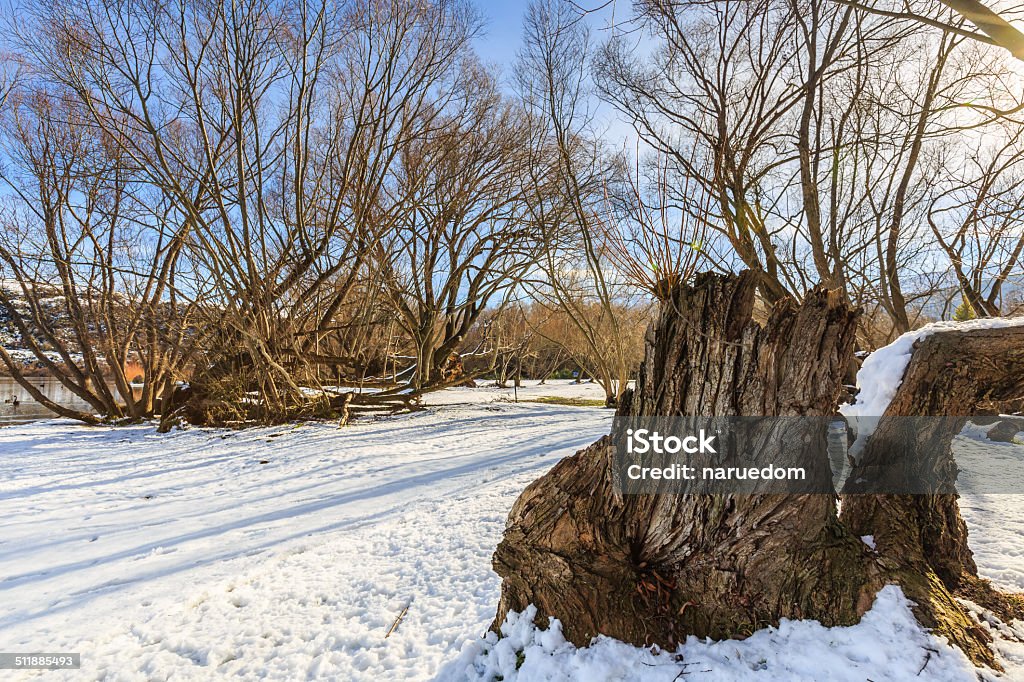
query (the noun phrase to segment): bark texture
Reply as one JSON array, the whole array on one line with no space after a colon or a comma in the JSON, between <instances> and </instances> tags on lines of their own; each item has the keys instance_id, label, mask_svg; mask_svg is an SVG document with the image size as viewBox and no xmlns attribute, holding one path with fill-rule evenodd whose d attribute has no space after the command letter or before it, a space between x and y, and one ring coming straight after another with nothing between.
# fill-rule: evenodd
<instances>
[{"instance_id":1,"label":"bark texture","mask_svg":"<svg viewBox=\"0 0 1024 682\"><path fill-rule=\"evenodd\" d=\"M954 641L977 662L996 665L988 647L989 637L961 608L953 597L962 595L993 610L1003 618L1024 616L1019 598L1000 594L979 578L968 542L967 528L959 512L954 485L958 469L952 453L952 441L971 415L998 413L1016 403L1024 393L1024 326L999 329L943 332L930 335L918 343L898 389L844 489L842 521L857 535L873 535L880 555L889 558L889 565L910 599L916 602L918 620ZM879 475L940 482L932 495L858 495L865 485L872 486ZM900 417L935 416L921 424L920 435L912 442L894 433L901 429Z\"/></svg>"},{"instance_id":2,"label":"bark texture","mask_svg":"<svg viewBox=\"0 0 1024 682\"><path fill-rule=\"evenodd\" d=\"M818 619L828 625L855 623L868 608L884 579L868 548L838 522L834 495L617 495L613 479L613 442L607 437L563 462L526 489L511 511L505 535L494 556L494 568L504 579L496 627L508 612L536 604L539 618L561 617L566 637L583 646L598 632L640 645L655 643L671 647L687 635L722 637L743 636L782 617ZM620 415L711 416L746 415L826 415L834 413L854 341L855 313L826 290L815 291L800 305L780 300L763 327L752 319L757 276L749 273L732 277L705 275L691 287L677 287L647 333L645 357L635 391L620 405ZM815 453L827 467L825 446Z\"/></svg>"}]
</instances>

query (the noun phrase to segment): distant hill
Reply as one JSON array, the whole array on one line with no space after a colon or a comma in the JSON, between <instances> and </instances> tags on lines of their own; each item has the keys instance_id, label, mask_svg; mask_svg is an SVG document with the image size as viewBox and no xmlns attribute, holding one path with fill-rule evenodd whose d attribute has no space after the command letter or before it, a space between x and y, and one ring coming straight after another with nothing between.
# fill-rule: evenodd
<instances>
[{"instance_id":1,"label":"distant hill","mask_svg":"<svg viewBox=\"0 0 1024 682\"><path fill-rule=\"evenodd\" d=\"M0 300L0 343L14 359L23 362L29 375L46 375L48 371L31 350L29 344L15 324L11 309ZM76 348L72 335L68 330L70 325L64 309L64 300L61 291L56 287L45 285L37 285L36 289L42 296L39 303L44 312L47 326L55 330L69 348ZM0 284L8 298L12 299L14 310L24 315L29 315L30 308L21 288L17 283L9 280L0 280ZM57 363L64 362L59 353L41 336L35 335L34 340L47 354L50 359ZM0 375L9 375L6 369L0 361ZM81 357L74 353L71 358L77 361Z\"/></svg>"}]
</instances>

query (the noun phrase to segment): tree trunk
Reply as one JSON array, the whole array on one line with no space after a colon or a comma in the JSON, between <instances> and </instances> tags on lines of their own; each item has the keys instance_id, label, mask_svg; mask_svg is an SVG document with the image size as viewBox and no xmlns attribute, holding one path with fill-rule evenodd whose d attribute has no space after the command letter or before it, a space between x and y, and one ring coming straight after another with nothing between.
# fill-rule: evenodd
<instances>
[{"instance_id":1,"label":"tree trunk","mask_svg":"<svg viewBox=\"0 0 1024 682\"><path fill-rule=\"evenodd\" d=\"M598 632L639 645L655 643L672 648L687 635L722 637L743 636L782 617L818 619L829 625L854 623L870 606L883 577L867 547L837 521L835 495L618 495L613 484L612 439L606 437L557 466L525 490L511 511L506 533L494 556L494 568L504 579L496 627L509 611L536 604L539 618L559 617L567 638L583 646ZM798 306L787 300L778 303L764 329L751 319L757 276L749 272L736 277L702 276L692 288L676 288L647 334L645 358L634 393L624 396L620 416L830 415L835 410L846 363L853 348L856 315L837 297L819 289ZM817 454L823 460L828 456L823 446Z\"/></svg>"},{"instance_id":2,"label":"tree trunk","mask_svg":"<svg viewBox=\"0 0 1024 682\"><path fill-rule=\"evenodd\" d=\"M999 329L937 332L916 344L901 384L844 487L842 520L857 535L873 535L879 552L898 561L897 571L922 623L943 633L975 659L988 662L987 636L964 612L952 596L966 596L1007 619L1024 617L1020 599L998 593L979 577L968 543L967 528L959 512L955 487L957 468L952 451L952 441L971 415L997 413L1024 393L1024 326ZM905 480L938 482L934 494L859 495L864 489L878 489L880 472L894 473ZM934 417L914 421L915 438L911 440L898 433L906 428L900 417Z\"/></svg>"}]
</instances>

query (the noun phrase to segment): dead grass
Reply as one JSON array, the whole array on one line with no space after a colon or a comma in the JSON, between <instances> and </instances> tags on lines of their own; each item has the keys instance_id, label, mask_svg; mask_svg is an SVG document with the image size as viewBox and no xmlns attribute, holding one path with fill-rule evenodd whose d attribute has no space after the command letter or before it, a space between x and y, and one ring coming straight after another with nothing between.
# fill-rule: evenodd
<instances>
[{"instance_id":1,"label":"dead grass","mask_svg":"<svg viewBox=\"0 0 1024 682\"><path fill-rule=\"evenodd\" d=\"M530 402L578 407L605 407L605 401L600 399L591 399L555 396L542 396L534 398L526 399L519 402Z\"/></svg>"}]
</instances>

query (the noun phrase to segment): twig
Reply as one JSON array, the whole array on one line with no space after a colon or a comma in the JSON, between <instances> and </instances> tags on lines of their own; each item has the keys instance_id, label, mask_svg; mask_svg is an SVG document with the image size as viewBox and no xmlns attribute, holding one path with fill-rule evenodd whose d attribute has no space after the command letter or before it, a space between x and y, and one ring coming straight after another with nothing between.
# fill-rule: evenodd
<instances>
[{"instance_id":1,"label":"twig","mask_svg":"<svg viewBox=\"0 0 1024 682\"><path fill-rule=\"evenodd\" d=\"M939 652L935 649L924 647L926 651L926 656L921 666L916 675L916 676L920 676L928 664L932 656L932 653L938 654Z\"/></svg>"},{"instance_id":2,"label":"twig","mask_svg":"<svg viewBox=\"0 0 1024 682\"><path fill-rule=\"evenodd\" d=\"M398 616L393 623L385 636L385 639L389 637L397 628L401 622L404 618L410 607L411 603L406 605Z\"/></svg>"}]
</instances>

